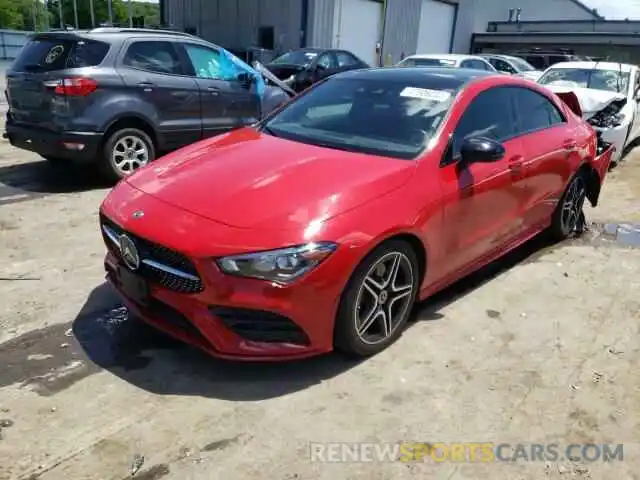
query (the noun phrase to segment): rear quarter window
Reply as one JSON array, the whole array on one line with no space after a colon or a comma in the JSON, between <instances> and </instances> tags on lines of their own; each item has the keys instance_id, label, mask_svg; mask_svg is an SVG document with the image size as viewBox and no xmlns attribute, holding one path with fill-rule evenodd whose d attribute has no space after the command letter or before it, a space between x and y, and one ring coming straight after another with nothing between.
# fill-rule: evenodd
<instances>
[{"instance_id":1,"label":"rear quarter window","mask_svg":"<svg viewBox=\"0 0 640 480\"><path fill-rule=\"evenodd\" d=\"M31 40L25 45L11 68L16 71L52 71L70 68L76 68L96 66L102 62L109 50L109 44L93 40L75 39L35 38Z\"/></svg>"}]
</instances>

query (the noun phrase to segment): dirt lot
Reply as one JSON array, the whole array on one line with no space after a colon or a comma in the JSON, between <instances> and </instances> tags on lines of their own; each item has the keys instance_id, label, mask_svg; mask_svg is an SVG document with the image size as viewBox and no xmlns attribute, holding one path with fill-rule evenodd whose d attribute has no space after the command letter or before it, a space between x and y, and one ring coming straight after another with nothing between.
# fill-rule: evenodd
<instances>
[{"instance_id":1,"label":"dirt lot","mask_svg":"<svg viewBox=\"0 0 640 480\"><path fill-rule=\"evenodd\" d=\"M393 479L412 476L439 479L522 479L563 478L640 479L640 392L640 235L596 228L582 238L547 248L536 242L422 305L412 325L396 345L369 361L351 364L336 355L290 364L240 365L214 360L129 322L113 293L103 284L103 247L97 227L97 207L107 191L78 171L55 172L36 156L13 149L2 140L0 156L0 479L115 480L130 478L132 463L140 467L134 479L290 479L341 478ZM310 442L358 442L452 442L624 444L624 462L578 461L498 463L311 462ZM630 153L625 164L609 175L600 208L588 212L589 221L640 224L640 153Z\"/></svg>"}]
</instances>

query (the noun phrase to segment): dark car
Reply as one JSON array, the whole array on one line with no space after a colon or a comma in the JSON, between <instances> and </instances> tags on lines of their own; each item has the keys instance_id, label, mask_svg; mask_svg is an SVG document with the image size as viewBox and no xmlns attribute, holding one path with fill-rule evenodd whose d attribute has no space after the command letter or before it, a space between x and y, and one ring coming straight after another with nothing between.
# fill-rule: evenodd
<instances>
[{"instance_id":1,"label":"dark car","mask_svg":"<svg viewBox=\"0 0 640 480\"><path fill-rule=\"evenodd\" d=\"M278 57L264 66L272 73L295 91L300 92L318 81L337 73L352 70L370 68L368 64L352 53L344 50L330 49L305 48L292 51Z\"/></svg>"},{"instance_id":2,"label":"dark car","mask_svg":"<svg viewBox=\"0 0 640 480\"><path fill-rule=\"evenodd\" d=\"M272 110L291 97L280 88L265 85L261 75L222 48L190 35L179 32L137 29L99 28L88 31L63 31L34 34L7 73L7 97L9 104L5 135L14 146L35 152L55 163L73 160L95 164L111 180L122 178L164 153L205 138L256 122L265 113Z\"/></svg>"}]
</instances>

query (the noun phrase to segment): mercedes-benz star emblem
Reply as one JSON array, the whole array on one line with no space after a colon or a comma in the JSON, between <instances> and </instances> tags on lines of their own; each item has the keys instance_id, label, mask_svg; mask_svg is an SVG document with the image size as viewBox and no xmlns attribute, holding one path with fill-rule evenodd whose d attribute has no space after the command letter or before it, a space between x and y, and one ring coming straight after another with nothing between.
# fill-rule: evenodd
<instances>
[{"instance_id":1,"label":"mercedes-benz star emblem","mask_svg":"<svg viewBox=\"0 0 640 480\"><path fill-rule=\"evenodd\" d=\"M140 267L140 258L138 250L135 244L131 238L126 235L121 235L119 238L119 242L121 254L123 260L127 267L134 271Z\"/></svg>"},{"instance_id":2,"label":"mercedes-benz star emblem","mask_svg":"<svg viewBox=\"0 0 640 480\"><path fill-rule=\"evenodd\" d=\"M144 216L144 212L141 210L140 210L133 212L132 217L132 218L136 219L140 218Z\"/></svg>"}]
</instances>

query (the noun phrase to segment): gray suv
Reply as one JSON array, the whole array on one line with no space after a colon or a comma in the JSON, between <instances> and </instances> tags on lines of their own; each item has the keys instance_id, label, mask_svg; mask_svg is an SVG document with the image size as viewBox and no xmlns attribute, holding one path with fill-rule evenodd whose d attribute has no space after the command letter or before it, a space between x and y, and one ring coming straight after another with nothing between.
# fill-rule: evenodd
<instances>
[{"instance_id":1,"label":"gray suv","mask_svg":"<svg viewBox=\"0 0 640 480\"><path fill-rule=\"evenodd\" d=\"M6 74L8 109L5 136L16 147L36 152L48 160L58 163L68 161L94 162L104 175L115 182L164 153L202 139L256 122L260 117L287 101L291 96L278 87L267 85L263 90L250 67L221 48L194 36L177 32L139 29L100 28L87 31L58 31L33 35Z\"/></svg>"}]
</instances>

